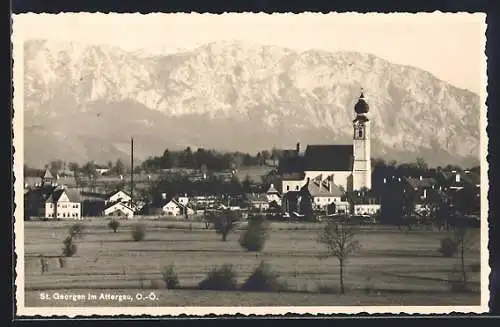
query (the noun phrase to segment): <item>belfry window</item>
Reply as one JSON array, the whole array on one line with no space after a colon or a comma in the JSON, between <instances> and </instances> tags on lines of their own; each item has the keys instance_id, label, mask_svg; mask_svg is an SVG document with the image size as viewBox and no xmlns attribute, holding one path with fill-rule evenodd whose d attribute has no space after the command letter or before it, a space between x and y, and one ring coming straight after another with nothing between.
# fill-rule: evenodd
<instances>
[{"instance_id":1,"label":"belfry window","mask_svg":"<svg viewBox=\"0 0 500 327\"><path fill-rule=\"evenodd\" d=\"M359 128L358 131L358 137L361 138L363 137L363 132L362 128Z\"/></svg>"}]
</instances>

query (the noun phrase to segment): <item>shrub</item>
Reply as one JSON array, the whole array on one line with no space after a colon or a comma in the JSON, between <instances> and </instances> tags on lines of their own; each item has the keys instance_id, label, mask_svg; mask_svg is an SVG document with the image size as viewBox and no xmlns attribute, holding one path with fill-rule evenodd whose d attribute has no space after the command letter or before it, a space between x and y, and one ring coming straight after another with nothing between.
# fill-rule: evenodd
<instances>
[{"instance_id":1,"label":"shrub","mask_svg":"<svg viewBox=\"0 0 500 327\"><path fill-rule=\"evenodd\" d=\"M258 217L254 217L249 221L247 229L240 236L239 242L240 246L250 252L260 252L263 248L268 235L267 232L267 223L264 217L260 216Z\"/></svg>"},{"instance_id":2,"label":"shrub","mask_svg":"<svg viewBox=\"0 0 500 327\"><path fill-rule=\"evenodd\" d=\"M227 210L220 215L211 217L211 221L214 226L216 233L222 235L222 241L227 241L227 235L236 227L236 223L239 219L238 215L234 212L229 211Z\"/></svg>"},{"instance_id":3,"label":"shrub","mask_svg":"<svg viewBox=\"0 0 500 327\"><path fill-rule=\"evenodd\" d=\"M167 267L162 271L163 282L164 281L167 288L168 289L174 289L179 287L179 282L177 274L175 272L174 267L175 266L171 265Z\"/></svg>"},{"instance_id":4,"label":"shrub","mask_svg":"<svg viewBox=\"0 0 500 327\"><path fill-rule=\"evenodd\" d=\"M204 290L232 290L236 289L237 283L236 274L233 270L231 265L224 265L220 268L215 268L210 271L204 279L198 285L199 289Z\"/></svg>"},{"instance_id":5,"label":"shrub","mask_svg":"<svg viewBox=\"0 0 500 327\"><path fill-rule=\"evenodd\" d=\"M278 279L279 276L271 271L268 265L262 260L259 265L254 271L248 278L242 286L242 290L249 291L277 292L287 290L286 284L280 282Z\"/></svg>"},{"instance_id":6,"label":"shrub","mask_svg":"<svg viewBox=\"0 0 500 327\"><path fill-rule=\"evenodd\" d=\"M72 225L69 230L69 234L71 238L79 238L83 237L83 232L85 228L84 225L80 224L81 223L77 223L73 225Z\"/></svg>"},{"instance_id":7,"label":"shrub","mask_svg":"<svg viewBox=\"0 0 500 327\"><path fill-rule=\"evenodd\" d=\"M132 231L132 236L133 240L137 242L142 241L145 237L145 227L141 224L137 224Z\"/></svg>"},{"instance_id":8,"label":"shrub","mask_svg":"<svg viewBox=\"0 0 500 327\"><path fill-rule=\"evenodd\" d=\"M108 227L114 231L115 234L120 225L119 221L118 221L114 219L113 219L108 223Z\"/></svg>"},{"instance_id":9,"label":"shrub","mask_svg":"<svg viewBox=\"0 0 500 327\"><path fill-rule=\"evenodd\" d=\"M74 245L73 239L71 236L67 236L63 242L64 246L62 250L64 256L69 257L71 257L76 254L77 250L77 247L75 243Z\"/></svg>"},{"instance_id":10,"label":"shrub","mask_svg":"<svg viewBox=\"0 0 500 327\"><path fill-rule=\"evenodd\" d=\"M449 237L446 237L441 240L440 248L437 251L444 255L442 256L448 257L452 257L456 252L457 248L457 244L453 239Z\"/></svg>"}]
</instances>

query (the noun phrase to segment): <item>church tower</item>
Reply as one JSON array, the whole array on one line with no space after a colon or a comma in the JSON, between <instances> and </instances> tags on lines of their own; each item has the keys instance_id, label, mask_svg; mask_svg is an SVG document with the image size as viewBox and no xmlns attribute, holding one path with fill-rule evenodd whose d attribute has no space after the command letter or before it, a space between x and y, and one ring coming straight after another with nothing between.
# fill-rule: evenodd
<instances>
[{"instance_id":1,"label":"church tower","mask_svg":"<svg viewBox=\"0 0 500 327\"><path fill-rule=\"evenodd\" d=\"M369 107L364 98L363 90L361 90L361 94L358 101L355 106L354 109L356 113L356 117L353 121L353 129L354 133L353 138L353 154L354 158L353 169L353 190L359 190L364 187L371 189L371 149L370 145L371 141L370 128L370 121L367 116L369 109Z\"/></svg>"}]
</instances>

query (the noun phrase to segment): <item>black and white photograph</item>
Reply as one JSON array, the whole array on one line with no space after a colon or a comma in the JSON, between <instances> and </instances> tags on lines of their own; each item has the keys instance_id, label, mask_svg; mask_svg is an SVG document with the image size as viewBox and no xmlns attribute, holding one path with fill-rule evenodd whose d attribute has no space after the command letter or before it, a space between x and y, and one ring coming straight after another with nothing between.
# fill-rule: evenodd
<instances>
[{"instance_id":1,"label":"black and white photograph","mask_svg":"<svg viewBox=\"0 0 500 327\"><path fill-rule=\"evenodd\" d=\"M12 15L15 199L16 304L19 315L60 316L126 314L170 315L324 313L439 313L488 311L488 176L486 120L486 14L437 13L339 13L111 14L97 13L23 14Z\"/></svg>"}]
</instances>

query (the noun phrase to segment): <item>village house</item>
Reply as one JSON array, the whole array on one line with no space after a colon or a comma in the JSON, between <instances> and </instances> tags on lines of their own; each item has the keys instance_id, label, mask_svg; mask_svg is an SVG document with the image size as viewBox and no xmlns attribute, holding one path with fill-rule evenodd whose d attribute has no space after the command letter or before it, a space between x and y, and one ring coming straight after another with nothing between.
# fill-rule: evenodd
<instances>
[{"instance_id":1,"label":"village house","mask_svg":"<svg viewBox=\"0 0 500 327\"><path fill-rule=\"evenodd\" d=\"M132 218L134 215L135 211L134 209L130 207L128 203L124 202L114 201L116 202L108 202L104 210L104 215L107 216L115 216L128 218Z\"/></svg>"},{"instance_id":2,"label":"village house","mask_svg":"<svg viewBox=\"0 0 500 327\"><path fill-rule=\"evenodd\" d=\"M81 219L82 215L81 200L78 192L63 185L58 185L55 181L54 177L47 167L44 173L39 184L33 188L29 189L25 194L25 218L28 219L32 217L41 217L59 219Z\"/></svg>"},{"instance_id":3,"label":"village house","mask_svg":"<svg viewBox=\"0 0 500 327\"><path fill-rule=\"evenodd\" d=\"M162 195L162 201L159 206L161 210L161 215L174 216L180 216L187 217L195 214L195 210L189 206L189 200L187 197L183 197L167 199L166 195L164 192Z\"/></svg>"},{"instance_id":4,"label":"village house","mask_svg":"<svg viewBox=\"0 0 500 327\"><path fill-rule=\"evenodd\" d=\"M263 212L268 210L270 206L268 199L266 194L260 193L250 193L252 194L247 194L246 196L250 210L254 210Z\"/></svg>"},{"instance_id":5,"label":"village house","mask_svg":"<svg viewBox=\"0 0 500 327\"><path fill-rule=\"evenodd\" d=\"M81 201L78 193L73 190L68 189L63 186L56 186L49 195L45 201L45 218L70 219L82 219L81 210Z\"/></svg>"},{"instance_id":6,"label":"village house","mask_svg":"<svg viewBox=\"0 0 500 327\"><path fill-rule=\"evenodd\" d=\"M271 184L269 188L266 193L266 197L269 204L270 203L274 202L279 206L281 206L281 195L279 191L275 188L274 184Z\"/></svg>"},{"instance_id":7,"label":"village house","mask_svg":"<svg viewBox=\"0 0 500 327\"><path fill-rule=\"evenodd\" d=\"M113 203L118 203L116 202L125 203L130 203L132 199L131 196L122 190L117 190L113 192L112 192L107 195L106 204Z\"/></svg>"}]
</instances>

